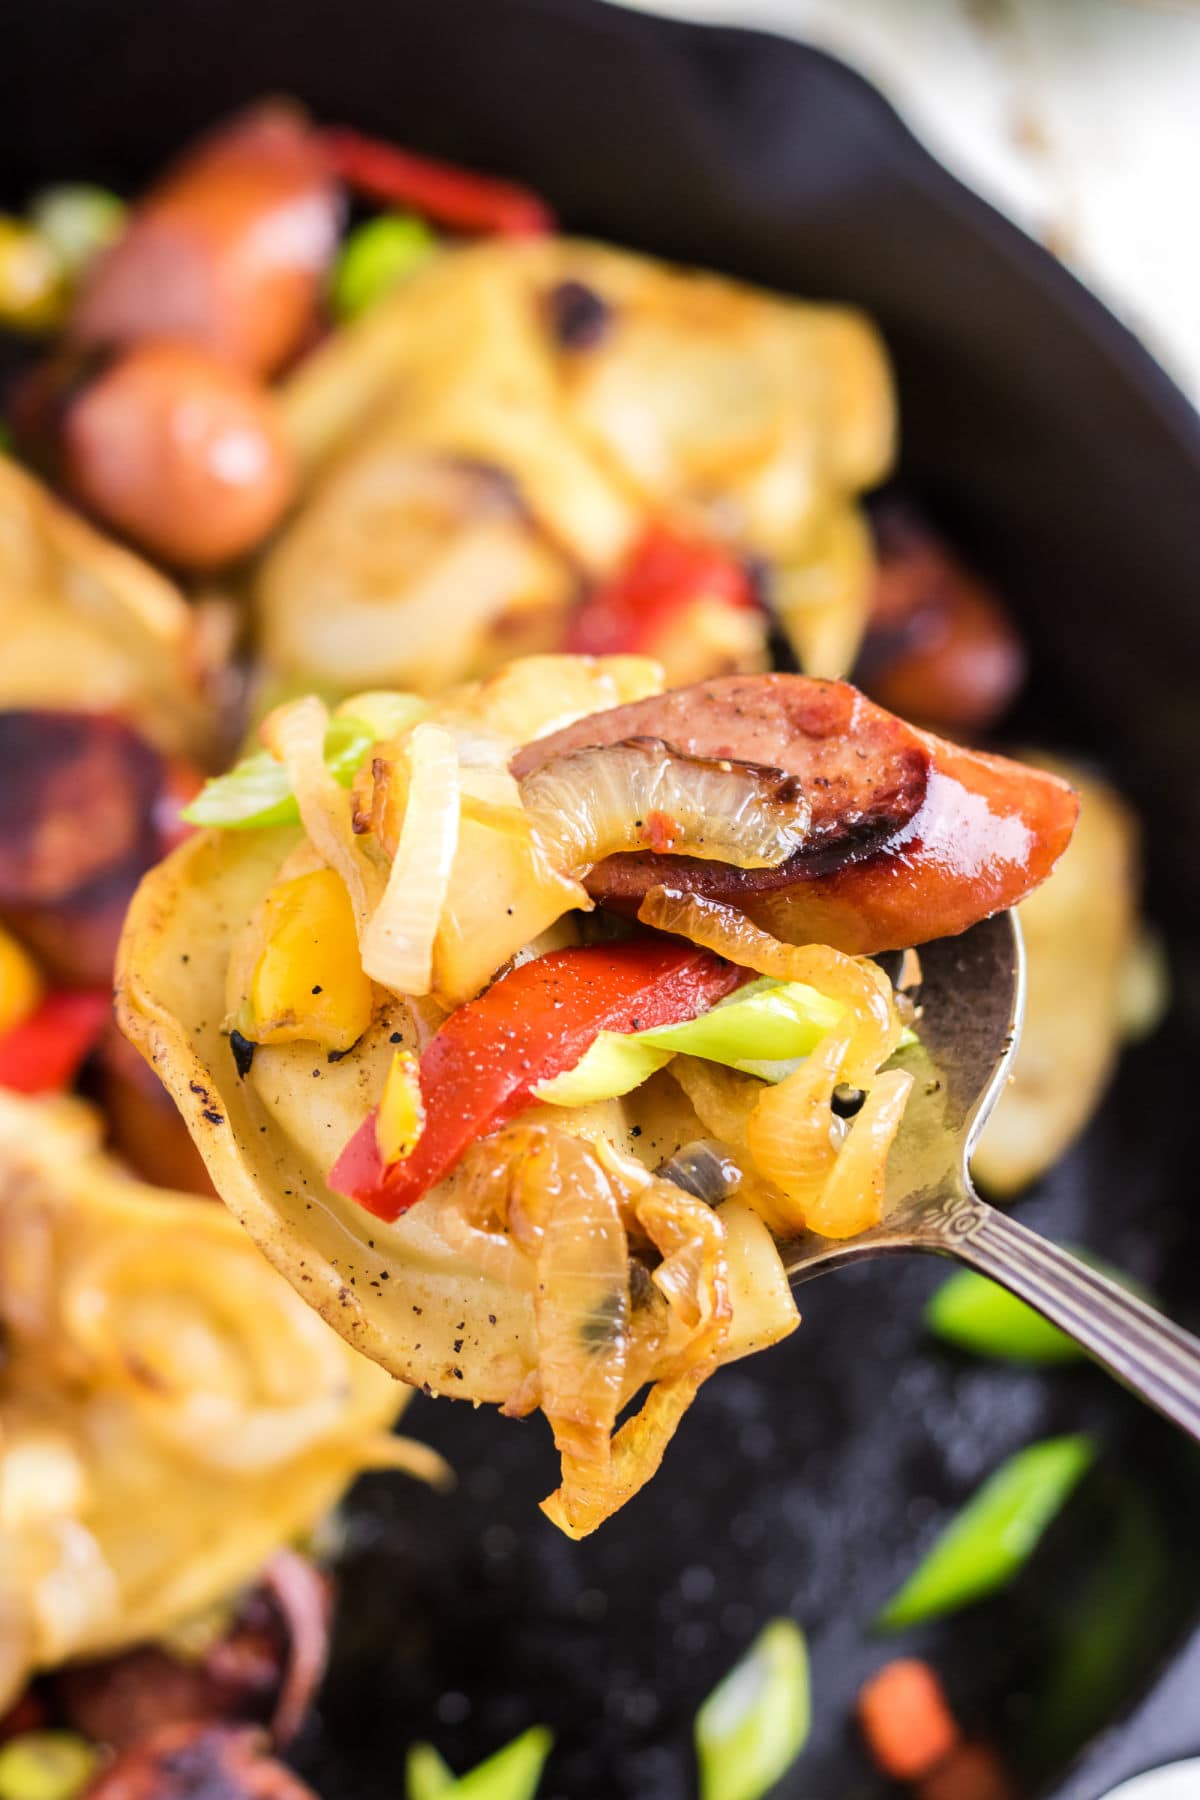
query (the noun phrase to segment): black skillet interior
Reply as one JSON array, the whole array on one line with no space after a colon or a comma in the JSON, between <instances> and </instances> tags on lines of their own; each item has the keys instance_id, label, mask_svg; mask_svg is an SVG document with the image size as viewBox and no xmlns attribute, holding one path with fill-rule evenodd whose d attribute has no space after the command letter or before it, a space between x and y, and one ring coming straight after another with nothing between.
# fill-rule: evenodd
<instances>
[{"instance_id":1,"label":"black skillet interior","mask_svg":"<svg viewBox=\"0 0 1200 1800\"><path fill-rule=\"evenodd\" d=\"M0 21L0 65L10 73L0 117L0 183L11 200L49 178L91 177L132 187L203 123L264 90L298 93L319 113L534 183L572 227L809 294L855 300L878 317L896 359L905 420L902 479L1000 582L1033 642L1038 672L1018 727L1023 736L1084 749L1123 780L1148 822L1152 910L1172 936L1179 1000L1168 1028L1129 1058L1087 1139L1021 1209L1035 1225L1096 1246L1156 1285L1182 1315L1197 1306L1200 1230L1188 1205L1188 1068L1200 862L1196 665L1200 662L1200 429L1185 403L1121 329L1051 261L933 164L871 87L820 54L743 31L694 28L622 14L584 0L99 0L7 0ZM779 1792L833 1800L879 1795L847 1720L857 1681L886 1655L867 1623L952 1507L1009 1451L1046 1433L1086 1426L1103 1442L1103 1463L1010 1594L910 1641L944 1667L963 1717L1006 1747L1039 1793L1059 1782L1078 1749L1172 1663L1178 1698L1096 1748L1070 1782L1071 1800L1092 1800L1120 1773L1200 1747L1200 1658L1179 1651L1200 1599L1196 1454L1090 1368L1041 1377L957 1359L923 1337L918 1308L941 1271L894 1262L827 1278L804 1292L805 1328L784 1347L714 1379L685 1422L653 1487L587 1544L572 1547L535 1512L554 1475L545 1429L418 1399L407 1422L451 1456L462 1482L450 1500L384 1478L363 1483L350 1509L342 1617L325 1703L298 1759L328 1800L396 1800L404 1744L430 1734L460 1769L535 1719L559 1734L545 1793L575 1800L674 1800L693 1792L688 1747L694 1707L766 1617L790 1611L811 1633L816 1727L804 1763Z\"/></svg>"}]
</instances>

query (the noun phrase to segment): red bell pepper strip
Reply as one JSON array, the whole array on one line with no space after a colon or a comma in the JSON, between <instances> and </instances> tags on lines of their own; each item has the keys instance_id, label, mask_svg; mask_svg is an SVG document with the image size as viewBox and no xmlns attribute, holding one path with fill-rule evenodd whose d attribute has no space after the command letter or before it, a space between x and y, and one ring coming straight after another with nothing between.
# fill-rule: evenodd
<instances>
[{"instance_id":1,"label":"red bell pepper strip","mask_svg":"<svg viewBox=\"0 0 1200 1800\"><path fill-rule=\"evenodd\" d=\"M105 989L81 989L50 992L30 1017L0 1036L0 1086L28 1095L61 1091L70 1087L84 1059L94 1046L112 1013L111 994Z\"/></svg>"},{"instance_id":2,"label":"red bell pepper strip","mask_svg":"<svg viewBox=\"0 0 1200 1800\"><path fill-rule=\"evenodd\" d=\"M739 611L758 607L750 577L741 563L725 549L660 523L649 527L620 571L593 589L575 611L568 626L565 649L580 654L651 653L666 629L680 624L688 610L698 602L717 600Z\"/></svg>"},{"instance_id":3,"label":"red bell pepper strip","mask_svg":"<svg viewBox=\"0 0 1200 1800\"><path fill-rule=\"evenodd\" d=\"M538 236L554 229L554 215L533 191L405 150L345 128L334 127L318 133L331 171L353 189L380 204L410 208L443 226L459 231Z\"/></svg>"},{"instance_id":4,"label":"red bell pepper strip","mask_svg":"<svg viewBox=\"0 0 1200 1800\"><path fill-rule=\"evenodd\" d=\"M329 1176L329 1185L383 1219L394 1220L451 1170L472 1143L503 1125L530 1102L534 1086L575 1066L601 1031L630 1032L693 1018L742 983L745 971L687 943L649 936L618 943L557 950L512 969L478 997L451 1014L425 1048L418 1071L426 1112L424 1129L410 1156L385 1168L377 1148L374 1110L342 1151Z\"/></svg>"}]
</instances>

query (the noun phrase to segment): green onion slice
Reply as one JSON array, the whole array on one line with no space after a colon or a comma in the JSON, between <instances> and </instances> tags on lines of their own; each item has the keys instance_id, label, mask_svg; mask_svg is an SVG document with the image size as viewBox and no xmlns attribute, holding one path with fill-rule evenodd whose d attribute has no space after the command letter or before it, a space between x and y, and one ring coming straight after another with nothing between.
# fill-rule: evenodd
<instances>
[{"instance_id":1,"label":"green onion slice","mask_svg":"<svg viewBox=\"0 0 1200 1800\"><path fill-rule=\"evenodd\" d=\"M444 1795L449 1800L533 1800L554 1739L545 1727L532 1727L463 1776L456 1778L433 1746L419 1743L409 1750L406 1769L406 1800L437 1800Z\"/></svg>"},{"instance_id":2,"label":"green onion slice","mask_svg":"<svg viewBox=\"0 0 1200 1800\"><path fill-rule=\"evenodd\" d=\"M765 977L749 983L696 1019L630 1034L602 1032L574 1068L535 1087L535 1098L555 1105L576 1106L624 1094L641 1083L677 1053L695 1055L768 1080L781 1080L842 1017L842 1006L804 983L784 983Z\"/></svg>"},{"instance_id":3,"label":"green onion slice","mask_svg":"<svg viewBox=\"0 0 1200 1800\"><path fill-rule=\"evenodd\" d=\"M453 1794L456 1785L453 1773L433 1744L419 1743L411 1747L407 1755L405 1791L406 1800L439 1800L439 1796Z\"/></svg>"},{"instance_id":4,"label":"green onion slice","mask_svg":"<svg viewBox=\"0 0 1200 1800\"><path fill-rule=\"evenodd\" d=\"M87 184L64 184L43 189L31 202L28 216L33 227L50 246L64 273L71 278L77 278L99 253L113 243L125 228L128 210L123 200L107 189Z\"/></svg>"},{"instance_id":5,"label":"green onion slice","mask_svg":"<svg viewBox=\"0 0 1200 1800\"><path fill-rule=\"evenodd\" d=\"M695 1745L699 1764L701 1800L758 1800L775 1785L799 1755L807 1739L811 1721L810 1681L807 1648L803 1633L794 1622L783 1617L767 1624L744 1656L714 1689L699 1709L695 1724Z\"/></svg>"},{"instance_id":6,"label":"green onion slice","mask_svg":"<svg viewBox=\"0 0 1200 1800\"><path fill-rule=\"evenodd\" d=\"M924 1560L878 1616L877 1628L888 1631L903 1629L955 1611L1005 1586L1022 1569L1046 1530L1096 1458L1095 1444L1084 1434L1041 1441L1008 1459L981 1487L936 1540Z\"/></svg>"},{"instance_id":7,"label":"green onion slice","mask_svg":"<svg viewBox=\"0 0 1200 1800\"><path fill-rule=\"evenodd\" d=\"M245 757L227 774L210 780L181 814L191 824L235 829L257 829L299 823L299 814L286 769L265 749ZM327 768L342 785L348 787L375 741L395 735L417 721L425 709L422 701L408 694L373 693L354 696L355 714L338 714L329 722L324 749Z\"/></svg>"},{"instance_id":8,"label":"green onion slice","mask_svg":"<svg viewBox=\"0 0 1200 1800\"><path fill-rule=\"evenodd\" d=\"M437 238L421 219L404 213L381 213L349 232L333 267L330 284L330 304L335 317L342 322L356 318L382 300L428 259L437 247Z\"/></svg>"}]
</instances>

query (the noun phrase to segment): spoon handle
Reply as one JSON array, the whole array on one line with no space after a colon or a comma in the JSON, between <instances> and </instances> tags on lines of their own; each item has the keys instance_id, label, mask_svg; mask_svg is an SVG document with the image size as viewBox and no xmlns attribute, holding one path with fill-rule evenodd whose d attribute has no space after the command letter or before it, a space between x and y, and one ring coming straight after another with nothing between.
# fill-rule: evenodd
<instances>
[{"instance_id":1,"label":"spoon handle","mask_svg":"<svg viewBox=\"0 0 1200 1800\"><path fill-rule=\"evenodd\" d=\"M1196 1440L1200 1440L1200 1340L1066 1250L971 1195L960 1195L940 1209L930 1208L920 1222L919 1239L924 1247L951 1255L1005 1286L1078 1342L1113 1375Z\"/></svg>"}]
</instances>

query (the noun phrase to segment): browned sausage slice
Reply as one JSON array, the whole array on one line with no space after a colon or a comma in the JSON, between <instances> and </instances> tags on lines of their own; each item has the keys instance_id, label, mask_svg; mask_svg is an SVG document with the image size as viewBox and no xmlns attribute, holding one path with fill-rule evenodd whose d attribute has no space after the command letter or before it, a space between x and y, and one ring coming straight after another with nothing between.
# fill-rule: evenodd
<instances>
[{"instance_id":1,"label":"browned sausage slice","mask_svg":"<svg viewBox=\"0 0 1200 1800\"><path fill-rule=\"evenodd\" d=\"M169 777L163 758L123 722L103 715L50 710L16 709L0 712L0 765L6 776L0 787L0 917L32 945L53 978L69 985L107 985L125 910L141 876L164 852L161 809Z\"/></svg>"},{"instance_id":2,"label":"browned sausage slice","mask_svg":"<svg viewBox=\"0 0 1200 1800\"><path fill-rule=\"evenodd\" d=\"M283 1764L264 1753L263 1737L252 1730L187 1723L168 1726L122 1750L87 1790L87 1800L316 1800L311 1789Z\"/></svg>"},{"instance_id":3,"label":"browned sausage slice","mask_svg":"<svg viewBox=\"0 0 1200 1800\"><path fill-rule=\"evenodd\" d=\"M512 762L518 776L567 750L645 733L688 753L768 763L798 776L813 804L813 828L808 844L776 869L752 870L650 852L612 857L591 871L586 886L602 905L633 913L651 886L668 885L735 905L783 939L826 942L851 953L868 954L960 932L982 917L1015 904L1044 879L1069 840L1079 806L1073 789L1054 777L999 757L968 751L903 723L847 685L780 674L722 678L596 715L525 747Z\"/></svg>"},{"instance_id":4,"label":"browned sausage slice","mask_svg":"<svg viewBox=\"0 0 1200 1800\"><path fill-rule=\"evenodd\" d=\"M888 838L914 816L924 799L931 756L923 735L869 701L848 684L775 674L721 677L587 717L557 733L529 744L512 760L513 773L520 777L567 751L644 736L662 739L671 747L691 756L733 759L775 767L800 778L812 807L811 846L801 853L805 858L836 848L838 854ZM626 866L639 858L619 858Z\"/></svg>"},{"instance_id":5,"label":"browned sausage slice","mask_svg":"<svg viewBox=\"0 0 1200 1800\"><path fill-rule=\"evenodd\" d=\"M294 478L291 448L273 394L210 352L185 343L149 340L122 353L81 386L67 405L61 424L62 474L71 492L100 519L161 560L184 569L211 570L251 551L274 526L291 498Z\"/></svg>"},{"instance_id":6,"label":"browned sausage slice","mask_svg":"<svg viewBox=\"0 0 1200 1800\"><path fill-rule=\"evenodd\" d=\"M997 598L956 556L945 541L908 507L894 502L875 515L877 570L871 618L855 670L855 680L882 704L933 728L965 733L983 731L1001 717L1022 685L1027 662L1021 639Z\"/></svg>"},{"instance_id":7,"label":"browned sausage slice","mask_svg":"<svg viewBox=\"0 0 1200 1800\"><path fill-rule=\"evenodd\" d=\"M82 346L129 344L149 336L188 340L250 373L271 374L297 350L311 326L320 282L336 248L342 202L318 140L296 108L274 103L256 107L228 122L185 154L138 206L129 229L97 263L82 289L71 323L71 340Z\"/></svg>"}]
</instances>

